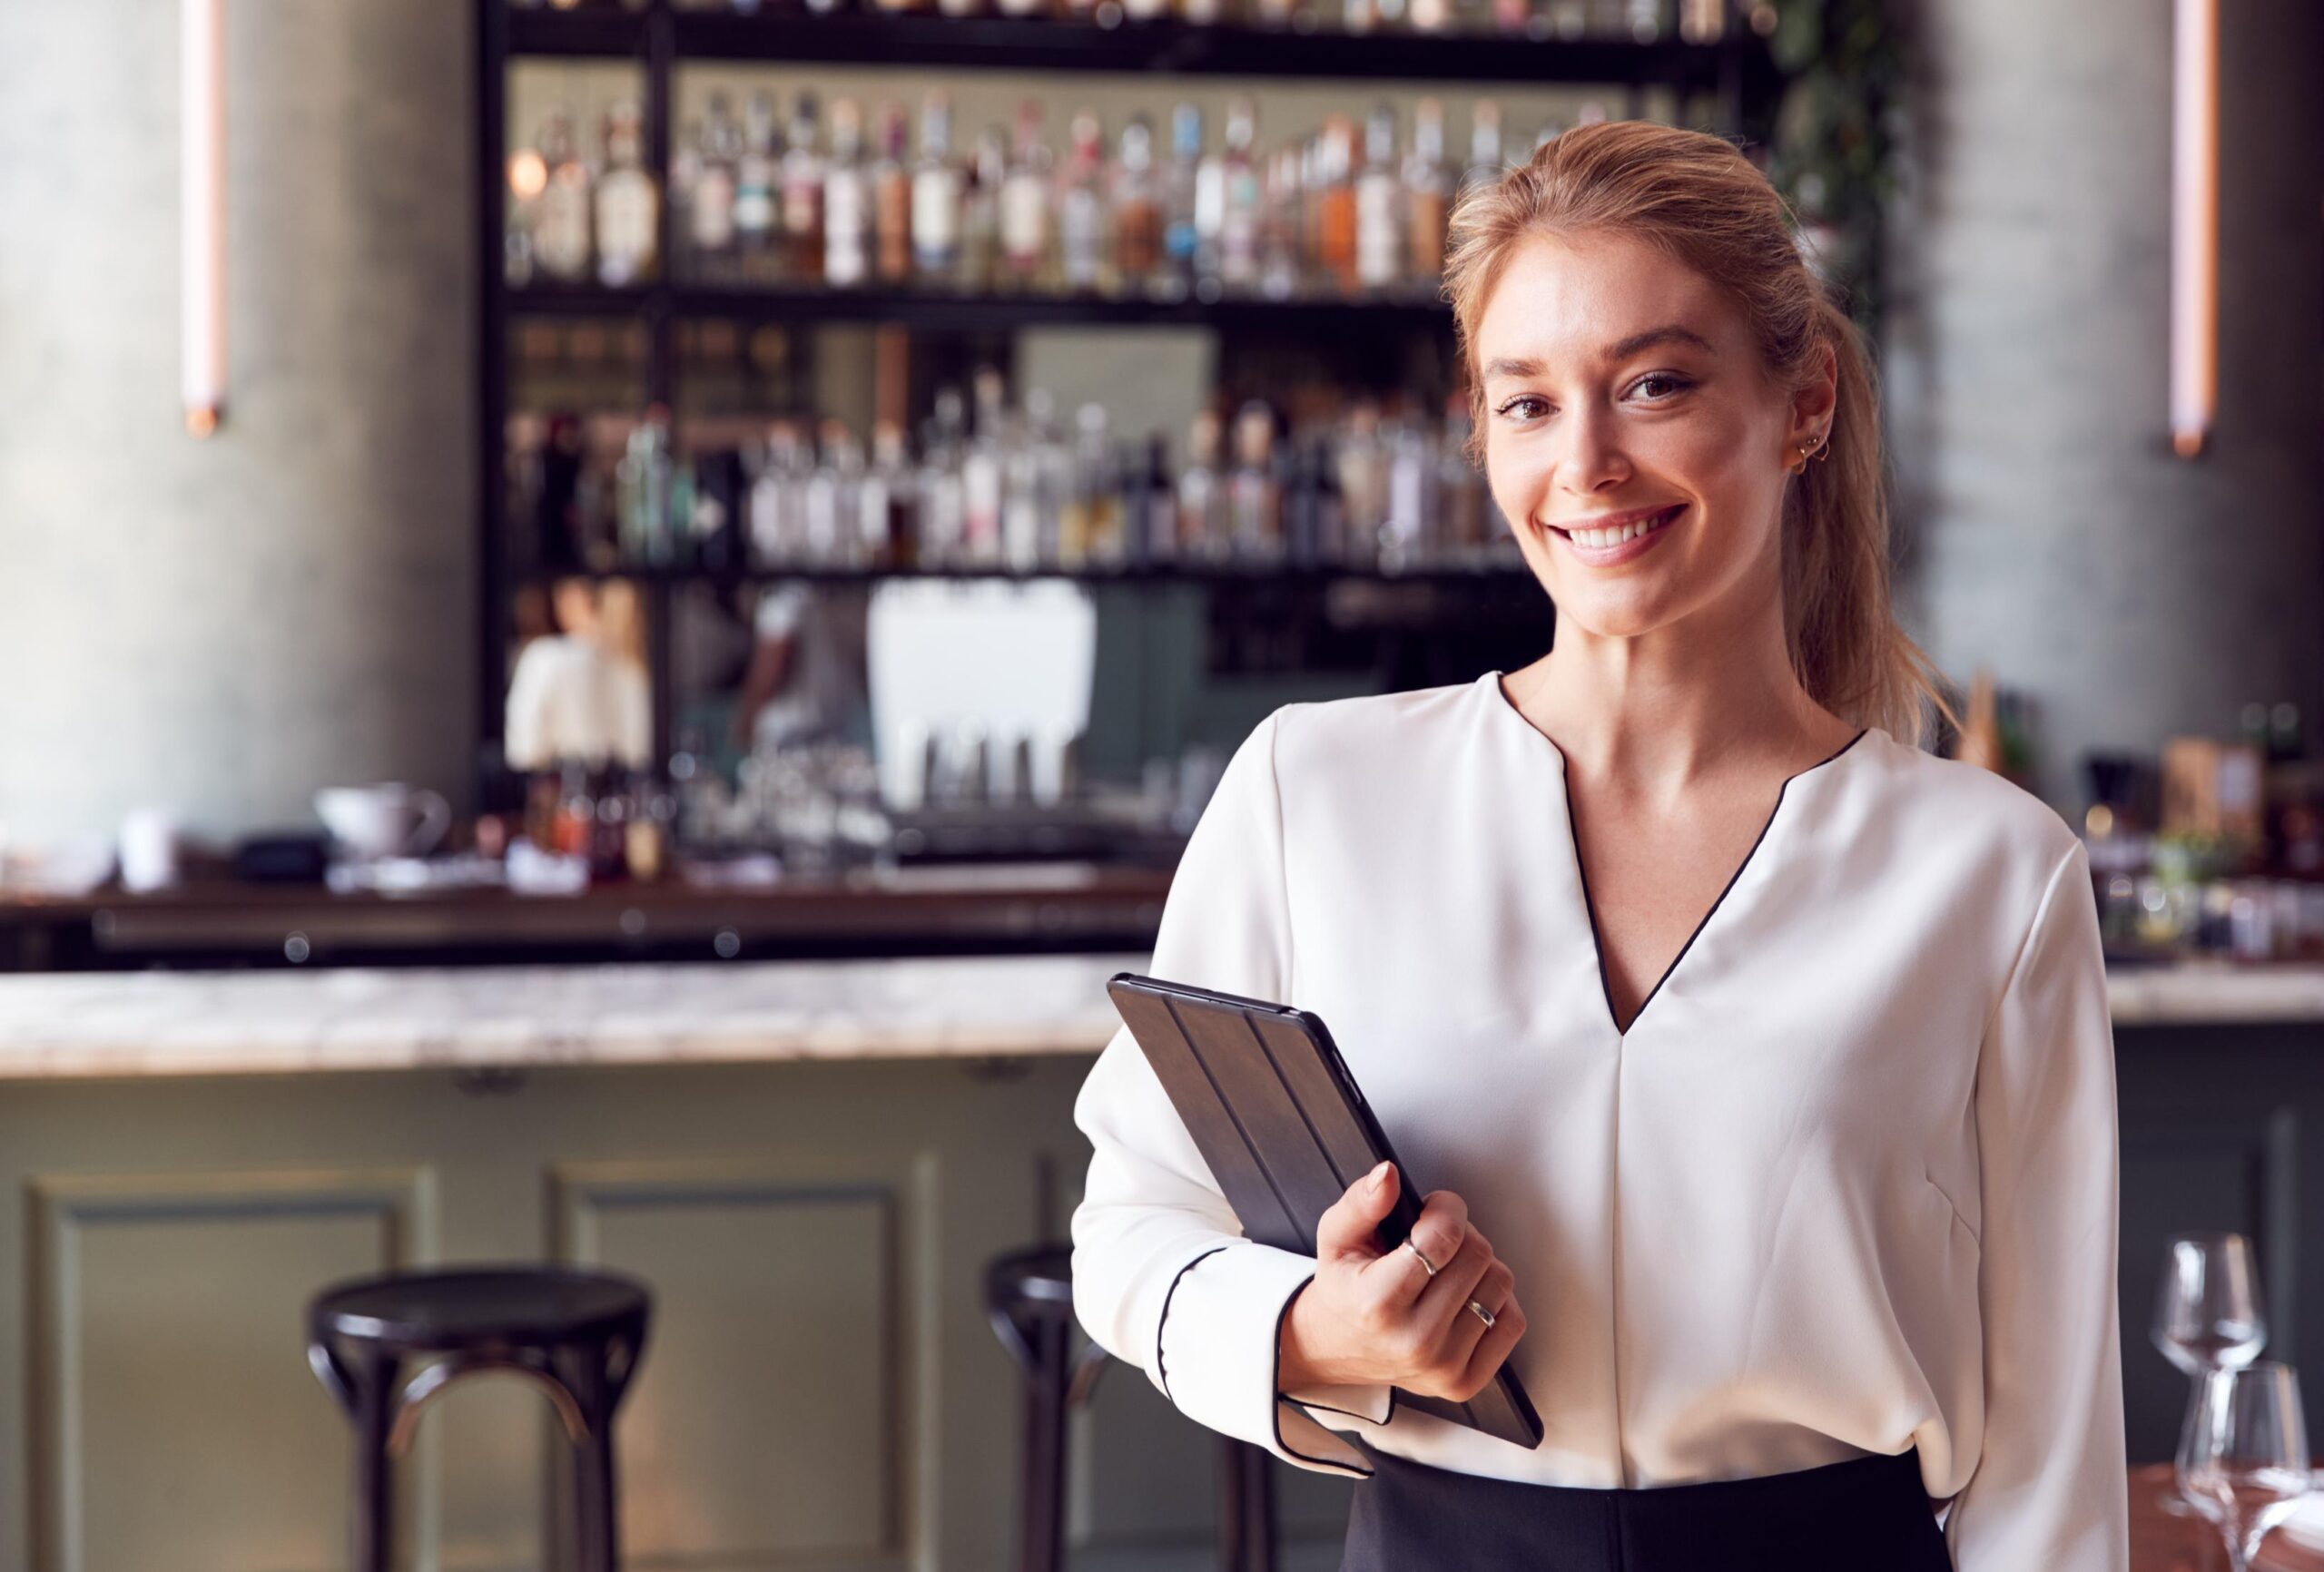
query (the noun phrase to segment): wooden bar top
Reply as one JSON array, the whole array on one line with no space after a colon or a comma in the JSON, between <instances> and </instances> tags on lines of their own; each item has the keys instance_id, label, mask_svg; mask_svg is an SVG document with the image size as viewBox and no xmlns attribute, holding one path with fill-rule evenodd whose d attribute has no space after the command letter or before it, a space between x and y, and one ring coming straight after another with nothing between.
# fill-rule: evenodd
<instances>
[{"instance_id":1,"label":"wooden bar top","mask_svg":"<svg viewBox=\"0 0 2324 1572\"><path fill-rule=\"evenodd\" d=\"M2229 1572L2230 1564L2219 1529L2205 1519L2171 1514L2168 1504L2178 1500L2172 1464L2161 1463L2135 1466L2130 1471L2131 1572ZM2253 1572L2324 1572L2324 1554L2296 1543L2280 1529L2264 1540Z\"/></svg>"}]
</instances>

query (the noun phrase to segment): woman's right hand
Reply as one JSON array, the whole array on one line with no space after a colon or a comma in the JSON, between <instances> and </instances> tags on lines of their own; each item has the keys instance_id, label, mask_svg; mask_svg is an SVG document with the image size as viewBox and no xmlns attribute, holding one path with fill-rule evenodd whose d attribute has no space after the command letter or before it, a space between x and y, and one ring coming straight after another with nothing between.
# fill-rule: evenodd
<instances>
[{"instance_id":1,"label":"woman's right hand","mask_svg":"<svg viewBox=\"0 0 2324 1572\"><path fill-rule=\"evenodd\" d=\"M1450 1190L1431 1192L1409 1235L1436 1270L1433 1277L1412 1248L1380 1249L1375 1229L1394 1206L1401 1178L1393 1164L1385 1163L1353 1184L1318 1220L1316 1275L1294 1299L1278 1337L1278 1387L1286 1392L1318 1384L1390 1384L1417 1394L1468 1401L1487 1385L1525 1329L1524 1314L1514 1298L1512 1274L1467 1218L1465 1203ZM1472 1298L1494 1315L1491 1329L1467 1304Z\"/></svg>"}]
</instances>

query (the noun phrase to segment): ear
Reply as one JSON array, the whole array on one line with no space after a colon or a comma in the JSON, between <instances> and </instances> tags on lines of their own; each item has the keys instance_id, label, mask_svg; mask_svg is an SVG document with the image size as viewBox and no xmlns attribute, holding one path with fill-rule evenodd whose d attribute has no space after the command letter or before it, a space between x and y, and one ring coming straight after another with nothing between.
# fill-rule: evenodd
<instances>
[{"instance_id":1,"label":"ear","mask_svg":"<svg viewBox=\"0 0 2324 1572\"><path fill-rule=\"evenodd\" d=\"M1829 432L1837 404L1837 358L1828 342L1819 340L1811 357L1815 368L1807 384L1793 396L1791 421L1787 442L1788 450L1794 453L1800 443Z\"/></svg>"}]
</instances>

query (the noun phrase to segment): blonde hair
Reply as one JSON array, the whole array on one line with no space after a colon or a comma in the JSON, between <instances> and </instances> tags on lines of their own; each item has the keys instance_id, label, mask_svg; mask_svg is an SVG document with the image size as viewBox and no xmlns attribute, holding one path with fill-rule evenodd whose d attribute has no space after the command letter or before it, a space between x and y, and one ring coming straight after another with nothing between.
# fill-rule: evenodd
<instances>
[{"instance_id":1,"label":"blonde hair","mask_svg":"<svg viewBox=\"0 0 2324 1572\"><path fill-rule=\"evenodd\" d=\"M1443 289L1453 309L1472 408L1471 455L1482 462L1485 427L1475 337L1489 298L1516 246L1533 236L1617 231L1649 244L1721 287L1740 307L1772 382L1789 395L1808 385L1819 368L1818 346L1828 346L1837 361L1837 402L1827 446L1787 488L1781 530L1786 633L1792 665L1807 693L1833 713L1919 746L1932 726L1924 702L1961 725L1942 690L1943 676L1896 621L1892 598L1890 530L1874 377L1858 329L1809 270L1794 239L1788 207L1758 168L1721 137L1637 120L1579 124L1540 146L1527 163L1470 190L1452 216Z\"/></svg>"}]
</instances>

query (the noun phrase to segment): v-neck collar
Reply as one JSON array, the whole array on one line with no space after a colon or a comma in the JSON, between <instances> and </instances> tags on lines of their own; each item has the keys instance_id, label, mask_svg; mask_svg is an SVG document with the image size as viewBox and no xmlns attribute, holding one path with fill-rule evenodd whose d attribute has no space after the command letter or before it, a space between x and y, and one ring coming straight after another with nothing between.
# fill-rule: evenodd
<instances>
[{"instance_id":1,"label":"v-neck collar","mask_svg":"<svg viewBox=\"0 0 2324 1572\"><path fill-rule=\"evenodd\" d=\"M1573 863L1599 973L1607 1026L1619 1042L1634 1032L1652 1001L1677 969L1746 871L1779 816L1792 782L1827 767L1857 746L1874 727L1864 727L1832 754L1787 777L1779 785L1777 797L1753 843L1680 948L1643 997L1627 1029L1619 1025L1593 901L1590 897L1573 817L1562 750L1519 711L1500 685L1503 673L1496 669L1486 672L1476 683L1482 700L1533 740L1533 745L1547 749L1555 764L1559 786L1559 803L1568 828Z\"/></svg>"}]
</instances>

